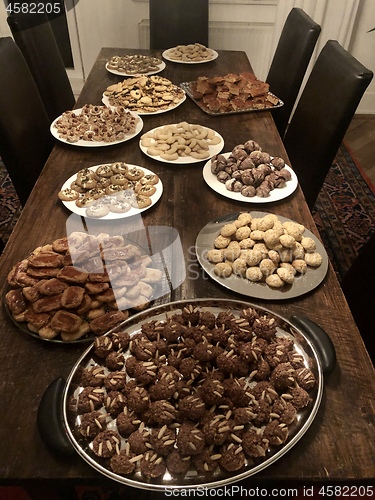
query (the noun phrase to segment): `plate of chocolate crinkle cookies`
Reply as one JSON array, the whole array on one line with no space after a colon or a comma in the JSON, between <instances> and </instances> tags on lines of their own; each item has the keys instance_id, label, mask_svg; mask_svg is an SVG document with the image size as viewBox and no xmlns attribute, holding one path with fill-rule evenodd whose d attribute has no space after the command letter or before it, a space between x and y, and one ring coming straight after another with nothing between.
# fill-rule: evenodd
<instances>
[{"instance_id":1,"label":"plate of chocolate crinkle cookies","mask_svg":"<svg viewBox=\"0 0 375 500\"><path fill-rule=\"evenodd\" d=\"M245 203L270 203L281 200L291 195L296 189L298 185L298 180L294 171L286 164L284 159L270 154L264 150L256 141L250 140L242 144L236 145L231 152L215 154L205 165L203 169L203 177L207 184L215 191L222 196Z\"/></svg>"}]
</instances>

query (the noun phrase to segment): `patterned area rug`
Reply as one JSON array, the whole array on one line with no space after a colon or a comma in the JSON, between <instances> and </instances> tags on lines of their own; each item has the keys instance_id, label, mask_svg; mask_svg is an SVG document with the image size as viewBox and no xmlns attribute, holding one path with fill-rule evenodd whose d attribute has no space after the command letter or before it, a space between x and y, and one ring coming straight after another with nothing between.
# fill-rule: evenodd
<instances>
[{"instance_id":1,"label":"patterned area rug","mask_svg":"<svg viewBox=\"0 0 375 500\"><path fill-rule=\"evenodd\" d=\"M361 172L361 167L354 161L343 143L337 154L334 162L328 174L313 211L313 216L328 254L340 282L358 254L360 248L364 245L375 230L375 189ZM0 237L5 243L9 237L20 214L21 208L15 191L3 164L0 159Z\"/></svg>"},{"instance_id":2,"label":"patterned area rug","mask_svg":"<svg viewBox=\"0 0 375 500\"><path fill-rule=\"evenodd\" d=\"M3 163L0 158L0 238L5 244L8 239L16 223L21 212L21 208L20 203L12 183Z\"/></svg>"},{"instance_id":3,"label":"patterned area rug","mask_svg":"<svg viewBox=\"0 0 375 500\"><path fill-rule=\"evenodd\" d=\"M329 257L340 282L357 256L359 251L375 230L375 191L369 180L366 182L360 171L361 167L356 164L344 144L342 144L330 169L313 210L314 219Z\"/></svg>"}]
</instances>

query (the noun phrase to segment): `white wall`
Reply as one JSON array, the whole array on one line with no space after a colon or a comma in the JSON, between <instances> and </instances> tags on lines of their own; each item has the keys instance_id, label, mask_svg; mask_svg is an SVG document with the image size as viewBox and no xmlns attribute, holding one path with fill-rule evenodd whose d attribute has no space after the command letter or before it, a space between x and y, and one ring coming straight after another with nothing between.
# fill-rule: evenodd
<instances>
[{"instance_id":1,"label":"white wall","mask_svg":"<svg viewBox=\"0 0 375 500\"><path fill-rule=\"evenodd\" d=\"M363 0L360 4L352 39L351 39L348 50L364 65L375 73L375 31L368 33L370 29L375 28L375 0ZM357 111L359 113L370 113L375 114L375 79L373 79L368 88L363 98Z\"/></svg>"},{"instance_id":2,"label":"white wall","mask_svg":"<svg viewBox=\"0 0 375 500\"><path fill-rule=\"evenodd\" d=\"M131 0L80 0L75 8L84 73L86 77L94 62L99 52L102 47L115 47L140 48L138 24L143 18L148 17L148 2L139 2Z\"/></svg>"}]
</instances>

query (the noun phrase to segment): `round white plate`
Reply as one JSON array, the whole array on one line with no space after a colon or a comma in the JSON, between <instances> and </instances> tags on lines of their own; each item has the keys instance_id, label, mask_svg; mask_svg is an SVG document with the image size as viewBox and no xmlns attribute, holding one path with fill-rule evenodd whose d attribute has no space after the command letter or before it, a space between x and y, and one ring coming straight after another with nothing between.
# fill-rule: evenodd
<instances>
[{"instance_id":1,"label":"round white plate","mask_svg":"<svg viewBox=\"0 0 375 500\"><path fill-rule=\"evenodd\" d=\"M107 71L113 74L121 76L133 77L142 76L147 76L159 73L165 69L166 65L164 61L161 61L159 65L158 64L158 69L143 73L131 74L113 69L108 68L108 61L104 67L108 70Z\"/></svg>"},{"instance_id":2,"label":"round white plate","mask_svg":"<svg viewBox=\"0 0 375 500\"><path fill-rule=\"evenodd\" d=\"M98 219L99 220L110 220L126 218L140 213L150 208L159 200L161 196L163 191L163 187L161 179L159 177L159 182L155 185L156 191L151 197L151 205L142 209L132 208L126 213L113 213L111 212L107 215ZM86 208L81 208L76 205L74 201L62 201L63 204L72 212L83 217L91 218L86 215ZM76 180L76 174L74 174L65 182L61 188L61 190L69 188L72 182ZM134 167L139 168L146 174L153 174L155 173L143 167L126 163L129 167L134 168ZM95 170L103 164L89 167L90 170L97 171Z\"/></svg>"},{"instance_id":3,"label":"round white plate","mask_svg":"<svg viewBox=\"0 0 375 500\"><path fill-rule=\"evenodd\" d=\"M57 117L52 123L50 127L51 134L58 140L66 144L75 146L90 147L96 147L109 146L125 142L135 137L140 133L143 128L143 121L136 112L128 111L135 117L139 119L136 125L136 129L134 133L127 135L124 139L116 141L109 142L101 141L93 141L79 140L76 142L70 142L60 137L55 126L56 121L62 116ZM77 115L80 113L82 108L78 108L72 111Z\"/></svg>"},{"instance_id":4,"label":"round white plate","mask_svg":"<svg viewBox=\"0 0 375 500\"><path fill-rule=\"evenodd\" d=\"M148 112L140 110L135 112L138 115L153 115L165 113L174 109L181 105L186 99L186 94L184 94L184 95L178 103L172 105L166 109L157 110L153 112ZM102 101L107 107L113 108L114 106L111 105L108 97L103 94Z\"/></svg>"},{"instance_id":5,"label":"round white plate","mask_svg":"<svg viewBox=\"0 0 375 500\"><path fill-rule=\"evenodd\" d=\"M166 160L158 156L153 156L147 153L148 148L141 145L141 141L140 139L139 144L141 151L149 157L156 160L164 163L177 164L189 164L198 163L203 161L207 161L207 159L196 159L190 156L184 157L180 157L176 160ZM216 145L209 146L209 152L210 158L220 152L224 146L224 140L220 134L215 131L215 136L220 137L220 142ZM150 130L152 131L146 132L149 133L164 128L164 126L163 126Z\"/></svg>"},{"instance_id":6,"label":"round white plate","mask_svg":"<svg viewBox=\"0 0 375 500\"><path fill-rule=\"evenodd\" d=\"M276 188L271 191L268 197L258 197L260 196L248 197L244 196L239 192L229 191L222 182L218 181L217 176L211 172L211 159L208 160L203 169L203 177L207 184L216 192L228 198L239 201L249 203L269 203L281 200L287 197L294 192L298 185L298 180L294 171L287 165L284 167L291 173L292 179L287 182L285 186L281 188ZM231 153L221 153L227 158L229 157Z\"/></svg>"},{"instance_id":7,"label":"round white plate","mask_svg":"<svg viewBox=\"0 0 375 500\"><path fill-rule=\"evenodd\" d=\"M304 235L312 238L316 244L316 251L320 253L323 259L322 264L317 268L308 267L306 273L302 275L296 275L295 281L290 285L286 284L280 288L271 288L264 282L253 282L241 276L234 274L228 277L221 277L215 274L214 269L215 265L207 259L207 252L214 248L214 241L225 224L232 222L238 218L239 212L222 216L211 221L202 228L197 237L196 242L196 253L198 261L206 273L215 281L225 288L249 297L254 297L269 300L281 300L293 298L300 296L316 288L323 280L327 272L329 260L325 248L315 235L305 228ZM264 212L249 212L253 218L265 217L268 213ZM278 219L282 222L291 221L291 219L278 215Z\"/></svg>"},{"instance_id":8,"label":"round white plate","mask_svg":"<svg viewBox=\"0 0 375 500\"><path fill-rule=\"evenodd\" d=\"M187 61L172 59L169 55L170 51L175 48L171 48L166 50L162 53L162 57L171 62L183 64L200 64L210 62L214 60L218 57L219 54L214 50L213 49L209 49L212 53L212 57L208 59L206 59L199 61Z\"/></svg>"}]
</instances>

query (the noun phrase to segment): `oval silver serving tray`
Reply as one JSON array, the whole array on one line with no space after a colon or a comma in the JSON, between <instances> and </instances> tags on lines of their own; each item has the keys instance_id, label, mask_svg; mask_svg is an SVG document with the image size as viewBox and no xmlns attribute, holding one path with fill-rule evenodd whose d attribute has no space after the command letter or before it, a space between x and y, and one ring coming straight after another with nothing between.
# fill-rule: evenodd
<instances>
[{"instance_id":1,"label":"oval silver serving tray","mask_svg":"<svg viewBox=\"0 0 375 500\"><path fill-rule=\"evenodd\" d=\"M323 376L322 367L316 349L303 332L287 320L267 309L250 303L235 300L217 299L194 299L174 302L154 307L130 318L111 331L121 331L125 330L132 336L139 332L142 324L152 320L164 320L174 314L179 314L183 308L190 304L203 310L212 312L216 315L220 312L229 310L236 316L244 309L252 307L262 314L275 318L278 324L276 336L291 338L294 343L294 349L304 357L304 365L314 373L316 380L315 386L309 393L311 401L307 407L297 411L296 421L289 427L289 436L287 440L282 446L269 448L264 459L255 459L253 464L248 463L241 469L235 473L225 472L218 467L214 473L201 474L192 468L184 476L171 474L167 471L163 476L154 480L146 479L139 470L128 476L124 476L114 473L108 468L105 460L97 457L91 450L90 442L79 433L79 417L76 412L74 400L82 389L79 381L82 370L88 366L97 365L101 366L105 362L94 356L93 345L86 349L73 368L66 382L63 397L63 416L69 439L77 452L85 461L100 473L120 483L137 488L162 491L170 488L179 489L207 488L218 487L242 480L261 471L278 460L294 446L306 432L312 423L319 409L323 391ZM115 420L108 427L115 430Z\"/></svg>"},{"instance_id":2,"label":"oval silver serving tray","mask_svg":"<svg viewBox=\"0 0 375 500\"><path fill-rule=\"evenodd\" d=\"M316 245L316 250L321 254L323 261L319 268L308 268L305 274L296 276L294 283L290 285L286 284L280 288L271 288L264 281L260 282L252 282L245 278L233 273L230 277L224 277L218 276L214 271L214 264L207 259L207 252L214 248L214 240L219 234L223 226L236 220L241 212L236 212L222 216L211 221L202 228L197 236L195 248L198 261L206 273L215 281L225 288L249 297L260 298L266 300L284 300L297 297L307 293L319 286L324 279L327 273L329 260L325 248L318 238L306 228L303 235L313 239ZM269 212L248 211L253 218L260 218L269 214ZM293 222L291 219L278 215L278 219L282 222Z\"/></svg>"}]
</instances>

